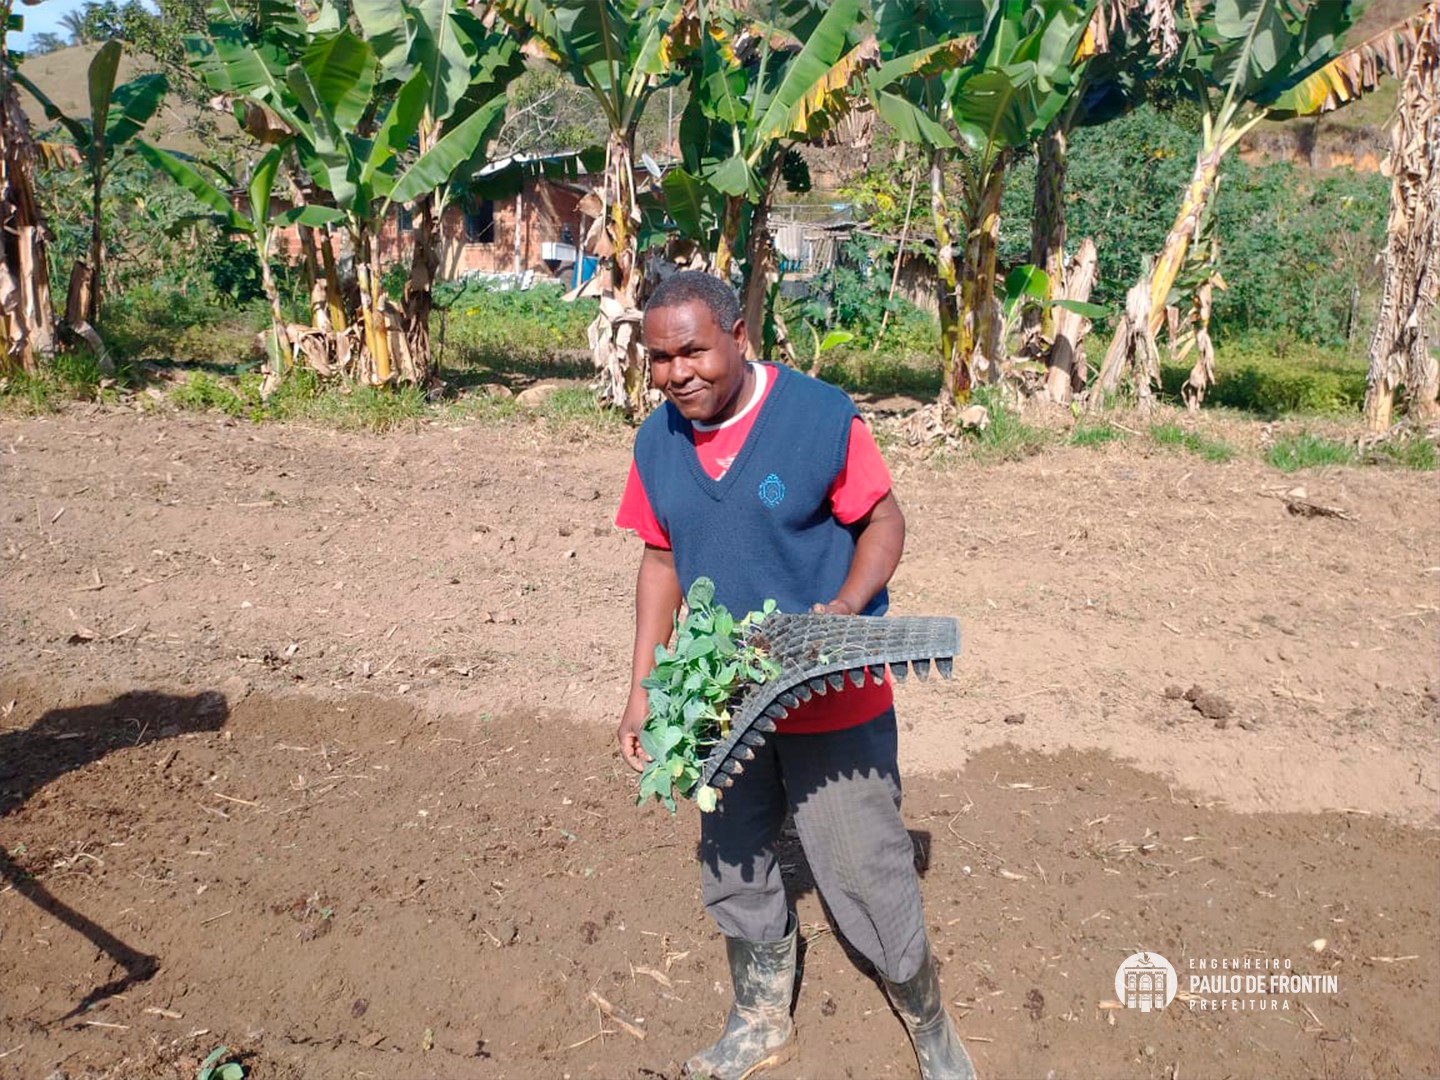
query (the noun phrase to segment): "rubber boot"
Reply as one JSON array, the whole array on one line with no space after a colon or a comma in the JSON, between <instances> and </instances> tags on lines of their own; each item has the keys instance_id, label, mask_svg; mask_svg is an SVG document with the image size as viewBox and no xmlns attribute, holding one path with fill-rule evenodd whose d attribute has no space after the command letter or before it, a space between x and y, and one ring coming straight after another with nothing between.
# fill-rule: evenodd
<instances>
[{"instance_id":1,"label":"rubber boot","mask_svg":"<svg viewBox=\"0 0 1440 1080\"><path fill-rule=\"evenodd\" d=\"M885 982L887 993L909 1032L918 1061L922 1080L976 1080L976 1072L943 1001L936 963L929 950L918 973L905 983Z\"/></svg>"},{"instance_id":2,"label":"rubber boot","mask_svg":"<svg viewBox=\"0 0 1440 1080\"><path fill-rule=\"evenodd\" d=\"M782 941L765 943L726 938L727 955L735 997L722 1035L714 1045L692 1057L685 1065L686 1076L708 1080L743 1080L784 1060L781 1051L791 1039L793 1027L790 1011L796 971L798 923L791 912L788 933Z\"/></svg>"}]
</instances>

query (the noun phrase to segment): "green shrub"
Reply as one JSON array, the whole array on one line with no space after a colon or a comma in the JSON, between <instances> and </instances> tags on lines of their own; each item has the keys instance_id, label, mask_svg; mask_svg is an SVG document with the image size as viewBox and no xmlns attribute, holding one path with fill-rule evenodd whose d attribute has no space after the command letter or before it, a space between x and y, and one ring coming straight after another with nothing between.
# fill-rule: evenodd
<instances>
[{"instance_id":1,"label":"green shrub","mask_svg":"<svg viewBox=\"0 0 1440 1080\"><path fill-rule=\"evenodd\" d=\"M782 305L782 314L791 330L801 362L813 361L813 348L798 324L807 322L823 335L825 330L842 329L854 334L854 348L870 350L885 324L882 350L898 357L935 357L939 346L938 321L902 298L887 299L895 245L855 234L845 242L834 265L813 280L809 294L803 301Z\"/></svg>"},{"instance_id":2,"label":"green shrub","mask_svg":"<svg viewBox=\"0 0 1440 1080\"><path fill-rule=\"evenodd\" d=\"M58 410L66 400L103 401L113 398L114 390L101 388L103 377L97 358L84 347L58 352L46 370L35 376L21 374L0 380L0 401L6 411L29 415L44 415ZM128 373L123 369L117 373L121 379Z\"/></svg>"},{"instance_id":3,"label":"green shrub","mask_svg":"<svg viewBox=\"0 0 1440 1080\"><path fill-rule=\"evenodd\" d=\"M1285 163L1251 166L1232 154L1224 161L1214 209L1220 269L1228 288L1215 291L1211 331L1219 347L1232 338L1254 333L1274 333L1336 349L1348 348L1371 318L1380 284L1375 259L1383 243L1389 183L1382 175L1339 169L1321 173ZM1070 139L1066 186L1067 229L1074 245L1083 237L1093 237L1098 249L1098 280L1091 300L1119 311L1126 291L1139 278L1144 258L1158 253L1177 212L1195 160L1202 125L1193 105L1181 103L1168 109L1148 104L1111 122L1075 131ZM1029 261L1030 229L1035 183L1035 158L1025 155L1014 165L1007 180L1001 216L1000 272Z\"/></svg>"},{"instance_id":4,"label":"green shrub","mask_svg":"<svg viewBox=\"0 0 1440 1080\"><path fill-rule=\"evenodd\" d=\"M222 306L212 294L200 289L184 291L161 285L149 285L136 288L107 302L98 331L112 353L126 360L166 360L180 362L203 362L231 367L252 362L260 357L256 336L269 325L268 310L261 304L238 310Z\"/></svg>"},{"instance_id":5,"label":"green shrub","mask_svg":"<svg viewBox=\"0 0 1440 1080\"><path fill-rule=\"evenodd\" d=\"M934 400L939 393L941 382L939 366L932 357L914 361L902 358L889 352L874 353L869 350L843 346L827 353L820 375L823 380L851 392L887 395L907 395L926 401Z\"/></svg>"},{"instance_id":6,"label":"green shrub","mask_svg":"<svg viewBox=\"0 0 1440 1080\"><path fill-rule=\"evenodd\" d=\"M194 371L187 374L184 382L172 388L167 396L170 402L182 409L200 411L216 409L236 418L249 414L252 407L241 393L223 381L203 371Z\"/></svg>"},{"instance_id":7,"label":"green shrub","mask_svg":"<svg viewBox=\"0 0 1440 1080\"><path fill-rule=\"evenodd\" d=\"M1205 404L1233 408L1270 418L1294 414L1342 415L1356 413L1363 402L1367 374L1363 362L1347 359L1343 354L1274 336L1251 336L1217 350L1217 382L1207 391ZM1190 365L1162 363L1162 376L1165 392L1178 401Z\"/></svg>"}]
</instances>

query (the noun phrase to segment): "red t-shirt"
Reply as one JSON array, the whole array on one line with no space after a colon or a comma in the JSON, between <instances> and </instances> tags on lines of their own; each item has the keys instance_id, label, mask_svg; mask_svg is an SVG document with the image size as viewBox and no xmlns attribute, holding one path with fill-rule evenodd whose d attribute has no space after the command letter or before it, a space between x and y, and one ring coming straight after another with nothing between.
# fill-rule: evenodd
<instances>
[{"instance_id":1,"label":"red t-shirt","mask_svg":"<svg viewBox=\"0 0 1440 1080\"><path fill-rule=\"evenodd\" d=\"M848 525L862 519L891 489L891 476L868 427L857 417L852 421L846 459L829 490L830 505L837 520ZM893 705L893 689L888 679L879 683L867 678L864 687L854 688L847 679L844 691L813 696L776 725L779 733L806 734L840 730L869 721ZM739 453L777 379L772 365L756 364L756 384L750 402L730 420L718 425L692 424L696 454L702 469L714 480L722 478ZM633 461L615 520L617 527L634 531L646 544L669 550L671 541L653 512Z\"/></svg>"}]
</instances>

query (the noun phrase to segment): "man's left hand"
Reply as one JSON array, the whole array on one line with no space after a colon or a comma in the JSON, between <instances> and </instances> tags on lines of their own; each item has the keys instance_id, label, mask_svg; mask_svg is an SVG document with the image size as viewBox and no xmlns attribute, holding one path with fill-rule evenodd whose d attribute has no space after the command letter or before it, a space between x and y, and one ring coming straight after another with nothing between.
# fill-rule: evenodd
<instances>
[{"instance_id":1,"label":"man's left hand","mask_svg":"<svg viewBox=\"0 0 1440 1080\"><path fill-rule=\"evenodd\" d=\"M826 604L815 604L812 609L813 613L821 614L850 615L856 614L855 610L845 601L840 599L836 599Z\"/></svg>"}]
</instances>

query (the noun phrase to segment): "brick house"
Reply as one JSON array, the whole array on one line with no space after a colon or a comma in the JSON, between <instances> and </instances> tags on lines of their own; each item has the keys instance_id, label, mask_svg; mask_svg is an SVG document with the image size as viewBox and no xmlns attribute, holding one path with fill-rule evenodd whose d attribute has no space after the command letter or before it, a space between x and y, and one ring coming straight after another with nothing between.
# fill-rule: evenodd
<instances>
[{"instance_id":1,"label":"brick house","mask_svg":"<svg viewBox=\"0 0 1440 1080\"><path fill-rule=\"evenodd\" d=\"M442 280L474 275L533 273L538 280L552 279L568 287L577 283L575 262L578 245L594 220L581 209L582 201L601 187L603 176L572 167L566 177L527 176L518 194L490 199L467 195L447 206L441 218L442 255L439 275ZM398 262L409 265L414 235L412 218L406 207L394 206L379 236L381 266L388 267ZM298 230L291 225L281 229L276 238L276 254L293 262L301 257ZM507 161L488 166L478 176L483 177L511 164ZM587 256L586 271L595 264ZM591 199L587 207L593 209L597 199ZM558 155L546 160L564 160Z\"/></svg>"}]
</instances>

